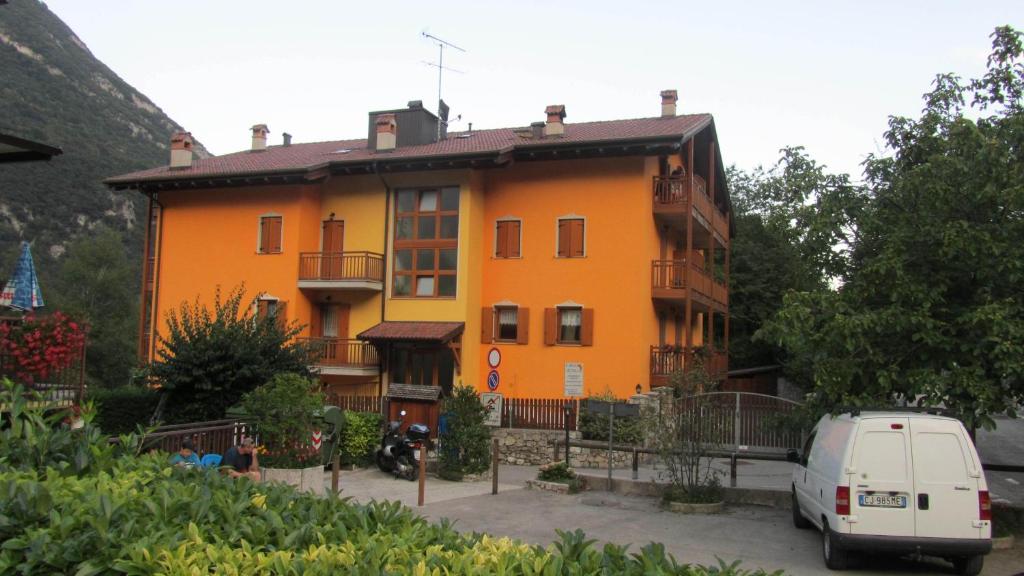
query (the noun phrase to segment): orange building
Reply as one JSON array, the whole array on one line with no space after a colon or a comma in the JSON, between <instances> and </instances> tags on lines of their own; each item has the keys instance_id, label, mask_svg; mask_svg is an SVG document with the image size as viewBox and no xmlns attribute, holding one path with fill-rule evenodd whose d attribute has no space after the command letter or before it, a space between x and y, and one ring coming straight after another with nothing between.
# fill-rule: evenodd
<instances>
[{"instance_id":1,"label":"orange building","mask_svg":"<svg viewBox=\"0 0 1024 576\"><path fill-rule=\"evenodd\" d=\"M334 392L377 395L396 383L440 387L465 384L515 397L549 398L610 392L621 398L663 383L698 352L719 379L727 371L729 246L732 229L728 190L711 115L676 115L676 91L663 91L660 116L646 118L573 124L566 121L565 106L548 106L545 120L520 128L447 132L446 123L414 101L405 109L370 112L368 138L294 145L286 133L281 145L267 146L268 126L254 125L250 150L201 160L192 158L190 134L178 132L171 140L171 165L107 179L110 188L142 191L150 202L140 339L141 356L149 360L168 311L187 301L212 302L217 286L226 291L243 282L258 311L298 321L322 352L317 371Z\"/></svg>"}]
</instances>

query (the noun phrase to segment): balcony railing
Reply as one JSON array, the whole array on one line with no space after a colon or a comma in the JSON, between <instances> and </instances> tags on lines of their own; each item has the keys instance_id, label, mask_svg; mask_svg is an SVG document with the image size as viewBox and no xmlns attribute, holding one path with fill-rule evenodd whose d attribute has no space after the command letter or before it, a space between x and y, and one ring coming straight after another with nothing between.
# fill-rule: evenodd
<instances>
[{"instance_id":1,"label":"balcony railing","mask_svg":"<svg viewBox=\"0 0 1024 576\"><path fill-rule=\"evenodd\" d=\"M350 339L319 337L321 338L301 338L300 340L310 343L317 353L316 366L342 367L376 368L379 360L376 348L370 343L358 340Z\"/></svg>"},{"instance_id":2,"label":"balcony railing","mask_svg":"<svg viewBox=\"0 0 1024 576\"><path fill-rule=\"evenodd\" d=\"M658 204L685 204L687 200L688 177L669 177L654 177L654 184L655 202ZM694 178L694 187L695 191L706 197L706 187L703 179L698 176Z\"/></svg>"},{"instance_id":3,"label":"balcony railing","mask_svg":"<svg viewBox=\"0 0 1024 576\"><path fill-rule=\"evenodd\" d=\"M656 260L652 261L652 287L659 289L682 289L686 287L686 265L687 261L683 259L675 260Z\"/></svg>"},{"instance_id":4,"label":"balcony railing","mask_svg":"<svg viewBox=\"0 0 1024 576\"><path fill-rule=\"evenodd\" d=\"M728 305L728 289L714 280L706 271L692 261L688 263L687 259L677 259L673 260L652 260L652 289L654 298L678 299L685 298L685 288L690 288L704 297L726 306Z\"/></svg>"},{"instance_id":5,"label":"balcony railing","mask_svg":"<svg viewBox=\"0 0 1024 576\"><path fill-rule=\"evenodd\" d=\"M300 254L299 269L299 281L360 281L383 282L383 255L378 253L359 251L357 252L306 252Z\"/></svg>"},{"instance_id":6,"label":"balcony railing","mask_svg":"<svg viewBox=\"0 0 1024 576\"><path fill-rule=\"evenodd\" d=\"M686 210L687 203L690 196L688 191L689 181L688 177L665 177L655 176L653 182L655 211L667 211L673 215ZM707 192L706 183L702 177L695 175L693 181L693 187L692 204L703 223L709 229L713 229L721 237L719 241L726 242L729 234L728 222L725 214L715 206Z\"/></svg>"},{"instance_id":7,"label":"balcony railing","mask_svg":"<svg viewBox=\"0 0 1024 576\"><path fill-rule=\"evenodd\" d=\"M650 351L650 373L652 378L661 379L663 384L667 384L667 377L674 373L685 369L687 358L699 354L707 353L697 348L691 348L691 353L687 354L684 347L652 345ZM728 370L728 357L724 351L716 350L704 357L704 366L707 373L714 378L724 378Z\"/></svg>"}]
</instances>

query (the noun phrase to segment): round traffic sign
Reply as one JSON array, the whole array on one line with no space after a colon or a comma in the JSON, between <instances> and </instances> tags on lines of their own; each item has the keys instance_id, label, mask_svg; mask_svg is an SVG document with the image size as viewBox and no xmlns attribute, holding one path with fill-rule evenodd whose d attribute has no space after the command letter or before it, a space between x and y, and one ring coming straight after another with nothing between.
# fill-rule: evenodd
<instances>
[{"instance_id":1,"label":"round traffic sign","mask_svg":"<svg viewBox=\"0 0 1024 576\"><path fill-rule=\"evenodd\" d=\"M489 352L487 357L489 366L493 369L499 367L501 360L501 354L499 348L492 348Z\"/></svg>"},{"instance_id":2,"label":"round traffic sign","mask_svg":"<svg viewBox=\"0 0 1024 576\"><path fill-rule=\"evenodd\" d=\"M499 373L495 370L491 370L488 375L487 380L487 385L489 390L493 391L497 389L499 385L500 379Z\"/></svg>"}]
</instances>

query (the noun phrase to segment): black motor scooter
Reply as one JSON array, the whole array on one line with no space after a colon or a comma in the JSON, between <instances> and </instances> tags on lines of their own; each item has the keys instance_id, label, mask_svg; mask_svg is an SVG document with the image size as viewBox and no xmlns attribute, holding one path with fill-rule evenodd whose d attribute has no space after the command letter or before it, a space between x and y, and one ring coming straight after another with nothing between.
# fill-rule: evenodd
<instances>
[{"instance_id":1,"label":"black motor scooter","mask_svg":"<svg viewBox=\"0 0 1024 576\"><path fill-rule=\"evenodd\" d=\"M419 471L418 460L418 454L422 443L429 442L429 427L418 423L410 425L404 434L400 433L401 424L407 411L401 410L400 415L400 420L389 422L382 438L380 447L376 453L376 462L381 471L393 473L397 477L402 477L412 481L417 480Z\"/></svg>"}]
</instances>

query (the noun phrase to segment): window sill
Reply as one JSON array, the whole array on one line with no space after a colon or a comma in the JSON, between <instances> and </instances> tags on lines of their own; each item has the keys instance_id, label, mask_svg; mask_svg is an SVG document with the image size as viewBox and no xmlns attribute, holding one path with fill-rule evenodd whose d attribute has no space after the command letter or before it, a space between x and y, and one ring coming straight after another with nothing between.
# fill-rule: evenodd
<instances>
[{"instance_id":1,"label":"window sill","mask_svg":"<svg viewBox=\"0 0 1024 576\"><path fill-rule=\"evenodd\" d=\"M581 342L557 342L553 345L555 346L572 347L581 347L583 346Z\"/></svg>"},{"instance_id":2,"label":"window sill","mask_svg":"<svg viewBox=\"0 0 1024 576\"><path fill-rule=\"evenodd\" d=\"M524 344L520 344L518 341L514 340L498 340L496 339L492 341L493 344L512 345L526 345Z\"/></svg>"},{"instance_id":3,"label":"window sill","mask_svg":"<svg viewBox=\"0 0 1024 576\"><path fill-rule=\"evenodd\" d=\"M432 300L455 300L458 298L455 296L419 296L421 297L413 296L390 296L389 299L392 300L406 300L410 301L425 300L423 301Z\"/></svg>"},{"instance_id":4,"label":"window sill","mask_svg":"<svg viewBox=\"0 0 1024 576\"><path fill-rule=\"evenodd\" d=\"M283 251L279 252L262 252L258 251L254 254L261 256L267 255L270 256L275 255L279 255L283 254Z\"/></svg>"},{"instance_id":5,"label":"window sill","mask_svg":"<svg viewBox=\"0 0 1024 576\"><path fill-rule=\"evenodd\" d=\"M560 260L580 260L585 259L588 257L586 255L582 256L568 256L564 257L555 255L553 259Z\"/></svg>"}]
</instances>

